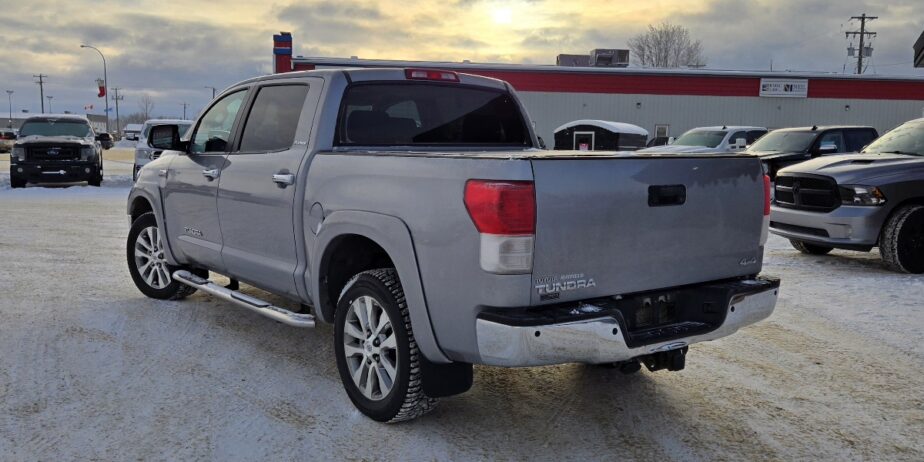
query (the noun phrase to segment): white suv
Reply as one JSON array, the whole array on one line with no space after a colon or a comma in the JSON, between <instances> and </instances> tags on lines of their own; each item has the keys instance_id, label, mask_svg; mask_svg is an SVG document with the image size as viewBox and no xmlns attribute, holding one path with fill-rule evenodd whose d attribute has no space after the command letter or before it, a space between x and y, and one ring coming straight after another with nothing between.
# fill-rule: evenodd
<instances>
[{"instance_id":1,"label":"white suv","mask_svg":"<svg viewBox=\"0 0 924 462\"><path fill-rule=\"evenodd\" d=\"M135 155L133 173L133 181L137 179L139 170L150 161L159 157L162 151L151 147L148 143L148 135L152 126L163 125L178 125L181 136L194 122L190 120L168 119L152 119L145 122L138 137L138 140L135 149Z\"/></svg>"},{"instance_id":2,"label":"white suv","mask_svg":"<svg viewBox=\"0 0 924 462\"><path fill-rule=\"evenodd\" d=\"M669 153L670 152L685 153L734 152L741 151L768 132L768 128L749 126L712 126L691 129L667 145L648 148L640 151Z\"/></svg>"}]
</instances>

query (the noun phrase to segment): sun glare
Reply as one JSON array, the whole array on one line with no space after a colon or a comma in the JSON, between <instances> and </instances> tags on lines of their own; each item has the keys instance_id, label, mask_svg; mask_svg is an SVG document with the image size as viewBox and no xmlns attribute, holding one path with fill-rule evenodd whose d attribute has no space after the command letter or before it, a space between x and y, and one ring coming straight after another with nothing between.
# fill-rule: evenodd
<instances>
[{"instance_id":1,"label":"sun glare","mask_svg":"<svg viewBox=\"0 0 924 462\"><path fill-rule=\"evenodd\" d=\"M493 10L491 14L494 22L498 24L508 24L512 23L512 12L510 8L505 7L501 7Z\"/></svg>"}]
</instances>

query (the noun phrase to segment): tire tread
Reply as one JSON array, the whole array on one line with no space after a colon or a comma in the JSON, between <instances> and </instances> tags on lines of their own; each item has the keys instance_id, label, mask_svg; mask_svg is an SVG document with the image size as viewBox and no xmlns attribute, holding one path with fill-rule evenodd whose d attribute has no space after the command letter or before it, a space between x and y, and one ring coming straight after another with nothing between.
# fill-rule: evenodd
<instances>
[{"instance_id":1,"label":"tire tread","mask_svg":"<svg viewBox=\"0 0 924 462\"><path fill-rule=\"evenodd\" d=\"M881 233L879 245L881 257L889 270L904 273L910 273L911 271L901 264L899 257L899 235L905 223L910 216L916 212L924 208L922 205L906 205L893 214L888 220Z\"/></svg>"}]
</instances>

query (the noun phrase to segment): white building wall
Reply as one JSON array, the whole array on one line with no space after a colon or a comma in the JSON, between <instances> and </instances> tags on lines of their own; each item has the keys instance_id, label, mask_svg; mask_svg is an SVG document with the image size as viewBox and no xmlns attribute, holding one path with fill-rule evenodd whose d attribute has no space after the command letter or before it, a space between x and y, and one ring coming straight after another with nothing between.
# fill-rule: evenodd
<instances>
[{"instance_id":1,"label":"white building wall","mask_svg":"<svg viewBox=\"0 0 924 462\"><path fill-rule=\"evenodd\" d=\"M694 127L716 125L749 125L773 128L820 125L870 125L882 133L908 120L924 117L924 100L874 100L807 98L779 98L628 94L517 92L526 107L539 135L548 143L552 142L554 128L576 119L599 119L636 124L648 130L654 137L655 125L666 124L670 126L669 136L677 136Z\"/></svg>"}]
</instances>

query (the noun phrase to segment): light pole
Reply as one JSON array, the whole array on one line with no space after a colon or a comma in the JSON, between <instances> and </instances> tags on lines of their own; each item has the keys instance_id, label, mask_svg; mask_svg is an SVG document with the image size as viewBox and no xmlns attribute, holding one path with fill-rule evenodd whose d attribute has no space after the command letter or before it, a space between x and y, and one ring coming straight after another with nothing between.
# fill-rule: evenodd
<instances>
[{"instance_id":1,"label":"light pole","mask_svg":"<svg viewBox=\"0 0 924 462\"><path fill-rule=\"evenodd\" d=\"M48 100L48 111L49 113L53 113L52 109L51 104L53 97L54 96L48 95L46 97Z\"/></svg>"},{"instance_id":2,"label":"light pole","mask_svg":"<svg viewBox=\"0 0 924 462\"><path fill-rule=\"evenodd\" d=\"M208 86L204 86L204 88L213 90L212 91L212 99L214 99L216 95L216 87Z\"/></svg>"},{"instance_id":3,"label":"light pole","mask_svg":"<svg viewBox=\"0 0 924 462\"><path fill-rule=\"evenodd\" d=\"M8 128L13 128L12 121L12 102L11 98L14 91L12 90L6 90L7 95L8 93L9 107L9 113Z\"/></svg>"},{"instance_id":4,"label":"light pole","mask_svg":"<svg viewBox=\"0 0 924 462\"><path fill-rule=\"evenodd\" d=\"M106 128L106 132L109 133L110 132L109 109L108 82L106 60L104 56L100 50L92 46L84 44L80 44L80 48L89 48L97 51L101 57L103 62L104 72L104 88L105 108Z\"/></svg>"}]
</instances>

